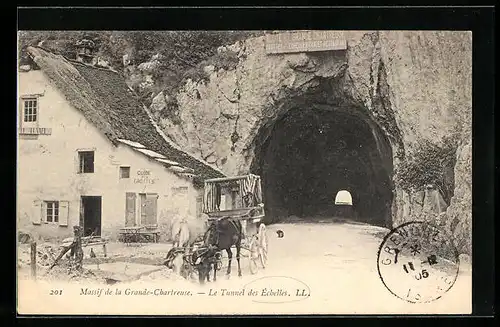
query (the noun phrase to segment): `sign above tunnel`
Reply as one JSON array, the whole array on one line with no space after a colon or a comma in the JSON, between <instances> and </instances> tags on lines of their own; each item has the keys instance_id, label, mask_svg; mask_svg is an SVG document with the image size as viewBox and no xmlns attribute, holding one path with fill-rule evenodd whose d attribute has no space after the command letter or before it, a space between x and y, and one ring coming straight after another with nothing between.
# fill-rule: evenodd
<instances>
[{"instance_id":1,"label":"sign above tunnel","mask_svg":"<svg viewBox=\"0 0 500 327\"><path fill-rule=\"evenodd\" d=\"M268 54L292 53L303 52L347 50L347 43L343 31L330 31L332 30L322 31L317 30L313 31L291 31L268 34L266 34L265 45L267 55Z\"/></svg>"}]
</instances>

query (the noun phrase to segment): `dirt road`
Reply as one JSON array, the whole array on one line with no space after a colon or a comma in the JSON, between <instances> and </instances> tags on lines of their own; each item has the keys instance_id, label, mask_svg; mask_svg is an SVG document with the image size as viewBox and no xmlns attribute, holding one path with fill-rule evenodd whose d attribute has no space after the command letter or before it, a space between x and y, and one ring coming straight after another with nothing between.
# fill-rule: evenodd
<instances>
[{"instance_id":1,"label":"dirt road","mask_svg":"<svg viewBox=\"0 0 500 327\"><path fill-rule=\"evenodd\" d=\"M427 304L414 304L402 300L393 295L383 284L377 271L377 252L384 236L388 233L388 229L368 225L320 223L296 223L294 224L279 224L268 226L269 250L267 267L254 275L250 274L247 261L242 260L243 276L237 277L236 263L233 259L231 281L221 276L210 288L244 285L260 278L274 276L288 276L307 284L315 301L327 303L335 308L334 312L345 313L364 313L385 312L389 313L438 311L455 312L468 311L471 306L471 264L461 263L459 274L452 288L439 299ZM277 238L276 230L283 230L284 238ZM219 274L224 274L225 266ZM325 308L326 312L332 308Z\"/></svg>"}]
</instances>

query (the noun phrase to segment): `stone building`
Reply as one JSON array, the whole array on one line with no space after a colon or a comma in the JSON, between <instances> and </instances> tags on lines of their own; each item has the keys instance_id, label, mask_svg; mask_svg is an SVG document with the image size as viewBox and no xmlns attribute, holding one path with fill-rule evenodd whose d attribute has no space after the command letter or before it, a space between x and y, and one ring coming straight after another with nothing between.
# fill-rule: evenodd
<instances>
[{"instance_id":1,"label":"stone building","mask_svg":"<svg viewBox=\"0 0 500 327\"><path fill-rule=\"evenodd\" d=\"M29 47L28 51L30 60L20 66L18 77L19 114L18 125L18 156L17 195L18 228L45 238L64 238L72 235L72 226L77 225L83 226L86 236L90 234L116 238L119 229L126 226L153 225L165 233L172 218L176 216L187 217L200 216L203 179L224 176L219 170L185 152L169 141L154 123L147 109L141 103L120 74L110 69L97 67L89 60L70 60L37 47Z\"/></svg>"}]
</instances>

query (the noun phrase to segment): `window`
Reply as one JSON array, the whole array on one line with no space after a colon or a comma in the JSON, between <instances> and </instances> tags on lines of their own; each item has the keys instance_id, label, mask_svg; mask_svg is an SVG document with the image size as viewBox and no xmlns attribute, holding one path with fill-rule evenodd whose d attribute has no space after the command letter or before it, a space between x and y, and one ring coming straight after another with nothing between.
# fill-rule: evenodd
<instances>
[{"instance_id":1,"label":"window","mask_svg":"<svg viewBox=\"0 0 500 327\"><path fill-rule=\"evenodd\" d=\"M39 127L39 122L40 120L38 107L39 105L38 98L43 94L35 95L26 95L22 96L19 100L19 134L21 135L30 136L24 139L37 139L37 135L52 135L52 129L45 127Z\"/></svg>"},{"instance_id":2,"label":"window","mask_svg":"<svg viewBox=\"0 0 500 327\"><path fill-rule=\"evenodd\" d=\"M37 120L37 109L38 105L37 100L36 98L27 98L23 99L23 110L24 122L36 122Z\"/></svg>"},{"instance_id":3,"label":"window","mask_svg":"<svg viewBox=\"0 0 500 327\"><path fill-rule=\"evenodd\" d=\"M79 152L79 173L93 173L94 171L94 151L83 151Z\"/></svg>"},{"instance_id":4,"label":"window","mask_svg":"<svg viewBox=\"0 0 500 327\"><path fill-rule=\"evenodd\" d=\"M46 210L45 221L48 223L55 223L59 222L59 202L57 201L47 201L45 202L46 206Z\"/></svg>"},{"instance_id":5,"label":"window","mask_svg":"<svg viewBox=\"0 0 500 327\"><path fill-rule=\"evenodd\" d=\"M48 200L35 200L33 203L31 215L32 223L35 225L41 225L42 223L60 226L61 227L67 227L69 220L69 208L70 202L65 200L55 200L52 199Z\"/></svg>"},{"instance_id":6,"label":"window","mask_svg":"<svg viewBox=\"0 0 500 327\"><path fill-rule=\"evenodd\" d=\"M123 179L130 178L130 167L129 167L124 166L120 167L120 178Z\"/></svg>"}]
</instances>

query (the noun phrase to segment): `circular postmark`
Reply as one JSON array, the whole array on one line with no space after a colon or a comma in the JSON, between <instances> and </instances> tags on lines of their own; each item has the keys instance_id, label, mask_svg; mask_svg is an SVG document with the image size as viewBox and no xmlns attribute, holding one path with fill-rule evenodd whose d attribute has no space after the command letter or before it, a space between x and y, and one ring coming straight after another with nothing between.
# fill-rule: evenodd
<instances>
[{"instance_id":1,"label":"circular postmark","mask_svg":"<svg viewBox=\"0 0 500 327\"><path fill-rule=\"evenodd\" d=\"M426 222L417 221L405 223L395 228L388 233L383 240L378 251L377 260L377 267L380 279L388 290L398 298L413 303L427 303L441 298L446 292L452 288L457 278L459 270L459 259L458 252L452 241L452 239L437 227Z\"/></svg>"}]
</instances>

